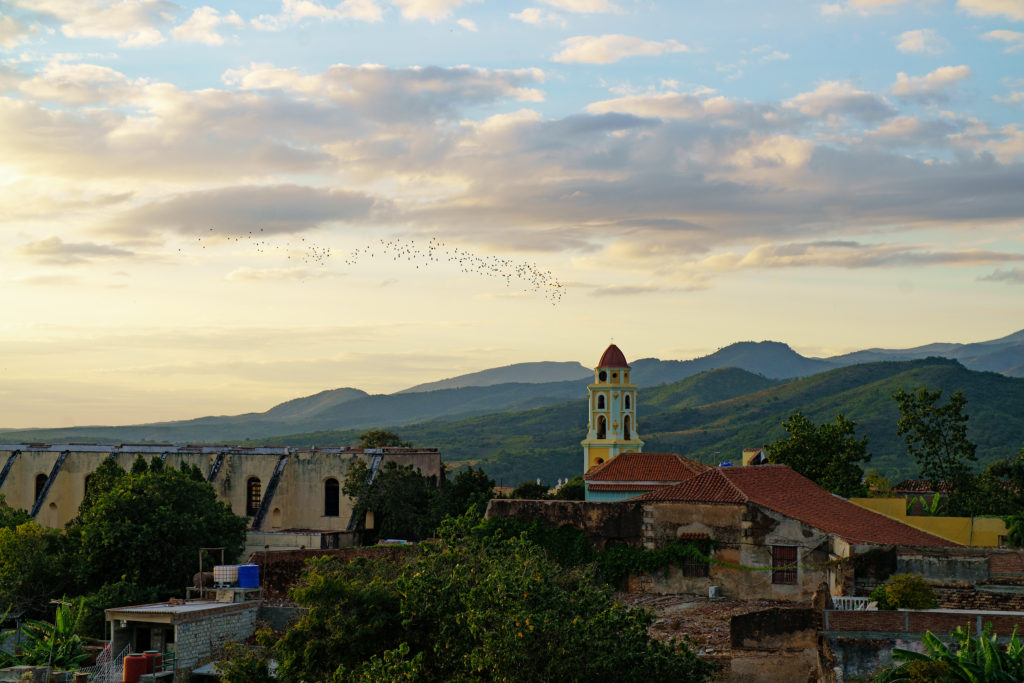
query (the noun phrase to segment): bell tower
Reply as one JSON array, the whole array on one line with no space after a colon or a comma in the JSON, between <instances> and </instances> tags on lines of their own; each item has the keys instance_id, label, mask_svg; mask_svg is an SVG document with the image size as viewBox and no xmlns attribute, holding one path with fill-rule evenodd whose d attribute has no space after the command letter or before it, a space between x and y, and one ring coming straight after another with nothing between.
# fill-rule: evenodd
<instances>
[{"instance_id":1,"label":"bell tower","mask_svg":"<svg viewBox=\"0 0 1024 683\"><path fill-rule=\"evenodd\" d=\"M589 419L586 438L581 442L584 454L584 473L594 466L616 457L619 453L633 451L638 452L642 450L643 442L638 436L636 418L636 386L629 381L630 367L620 349L612 343L604 352L595 370L595 381L588 386L588 405Z\"/></svg>"}]
</instances>

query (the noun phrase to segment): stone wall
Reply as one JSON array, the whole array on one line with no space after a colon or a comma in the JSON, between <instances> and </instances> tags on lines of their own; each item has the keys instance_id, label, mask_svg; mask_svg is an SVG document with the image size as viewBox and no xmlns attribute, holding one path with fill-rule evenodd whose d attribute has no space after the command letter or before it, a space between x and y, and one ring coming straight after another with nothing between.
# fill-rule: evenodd
<instances>
[{"instance_id":1,"label":"stone wall","mask_svg":"<svg viewBox=\"0 0 1024 683\"><path fill-rule=\"evenodd\" d=\"M327 516L324 509L325 483L332 478L342 485L349 466L357 459L368 463L375 453L357 449L328 448L322 449L294 449L282 447L242 448L227 446L192 446L154 445L94 446L67 444L54 444L20 448L0 445L0 472L10 460L11 466L0 486L7 503L16 508L31 510L35 501L35 484L37 476L49 477L61 453L68 452L62 468L54 479L36 518L41 525L62 527L75 516L84 496L86 479L104 460L113 457L122 468L128 469L140 454L148 461L154 457L163 457L167 466L178 468L184 463L196 466L209 477L219 456L221 467L211 482L219 499L229 505L236 514L246 516L247 481L254 477L259 479L262 495L266 494L274 468L282 456L288 456L277 490L268 508L262 527L264 531L291 529L326 531L345 531L352 511L352 501L339 493L339 514ZM436 449L380 448L384 463L393 462L401 466L411 465L433 481L439 481L441 473L441 455Z\"/></svg>"},{"instance_id":2,"label":"stone wall","mask_svg":"<svg viewBox=\"0 0 1024 683\"><path fill-rule=\"evenodd\" d=\"M394 560L416 551L416 546L360 547L329 550L307 550L275 551L256 553L250 558L253 563L259 565L260 577L265 601L286 601L288 591L301 575L309 559L321 557L334 557L346 562L358 558L388 559Z\"/></svg>"},{"instance_id":3,"label":"stone wall","mask_svg":"<svg viewBox=\"0 0 1024 683\"><path fill-rule=\"evenodd\" d=\"M642 542L643 532L643 512L641 503L627 502L606 502L492 499L485 512L485 518L511 518L529 522L537 518L554 527L568 526L584 532L590 545L598 551L610 545L619 544L635 546Z\"/></svg>"},{"instance_id":4,"label":"stone wall","mask_svg":"<svg viewBox=\"0 0 1024 683\"><path fill-rule=\"evenodd\" d=\"M255 626L260 610L260 604L228 605L212 614L208 612L192 620L183 620L175 623L176 681L187 681L189 672L194 668L211 659L227 642L241 642L250 637L255 631Z\"/></svg>"}]
</instances>

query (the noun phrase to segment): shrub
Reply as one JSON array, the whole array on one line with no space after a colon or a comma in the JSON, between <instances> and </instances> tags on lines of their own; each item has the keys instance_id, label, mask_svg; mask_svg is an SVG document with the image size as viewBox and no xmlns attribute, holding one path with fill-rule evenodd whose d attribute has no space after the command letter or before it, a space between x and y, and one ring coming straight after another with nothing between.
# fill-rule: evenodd
<instances>
[{"instance_id":1,"label":"shrub","mask_svg":"<svg viewBox=\"0 0 1024 683\"><path fill-rule=\"evenodd\" d=\"M920 574L906 574L893 574L884 584L877 586L870 597L878 603L878 608L883 610L906 609L931 609L936 607L938 602L933 589Z\"/></svg>"}]
</instances>

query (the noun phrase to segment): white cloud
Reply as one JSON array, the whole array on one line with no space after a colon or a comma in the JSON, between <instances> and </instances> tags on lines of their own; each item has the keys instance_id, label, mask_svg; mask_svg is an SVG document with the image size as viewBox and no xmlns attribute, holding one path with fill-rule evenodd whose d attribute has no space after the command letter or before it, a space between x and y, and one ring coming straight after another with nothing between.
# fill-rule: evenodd
<instances>
[{"instance_id":1,"label":"white cloud","mask_svg":"<svg viewBox=\"0 0 1024 683\"><path fill-rule=\"evenodd\" d=\"M222 24L240 26L244 24L240 16L234 11L222 16L216 9L208 6L196 8L188 20L173 29L172 34L178 40L189 42L199 42L209 45L222 45L224 40L217 30Z\"/></svg>"},{"instance_id":2,"label":"white cloud","mask_svg":"<svg viewBox=\"0 0 1024 683\"><path fill-rule=\"evenodd\" d=\"M563 10L578 13L598 13L615 12L620 11L618 7L607 0L541 0L545 3Z\"/></svg>"},{"instance_id":3,"label":"white cloud","mask_svg":"<svg viewBox=\"0 0 1024 683\"><path fill-rule=\"evenodd\" d=\"M762 56L760 62L783 61L790 59L790 54L777 50L772 50L772 51Z\"/></svg>"},{"instance_id":4,"label":"white cloud","mask_svg":"<svg viewBox=\"0 0 1024 683\"><path fill-rule=\"evenodd\" d=\"M630 95L592 103L587 107L588 111L597 114L614 112L631 114L642 117L674 118L685 119L699 119L708 116L722 116L732 113L736 104L724 97L701 97L691 94L672 92Z\"/></svg>"},{"instance_id":5,"label":"white cloud","mask_svg":"<svg viewBox=\"0 0 1024 683\"><path fill-rule=\"evenodd\" d=\"M469 31L473 32L477 32L478 28L474 21L463 18L458 19L456 23L463 28Z\"/></svg>"},{"instance_id":6,"label":"white cloud","mask_svg":"<svg viewBox=\"0 0 1024 683\"><path fill-rule=\"evenodd\" d=\"M30 35L36 32L35 27L28 27L14 17L0 14L0 48L10 48L24 41Z\"/></svg>"},{"instance_id":7,"label":"white cloud","mask_svg":"<svg viewBox=\"0 0 1024 683\"><path fill-rule=\"evenodd\" d=\"M400 8L402 16L407 19L426 19L433 22L449 16L452 9L467 3L477 2L481 0L391 0L394 4Z\"/></svg>"},{"instance_id":8,"label":"white cloud","mask_svg":"<svg viewBox=\"0 0 1024 683\"><path fill-rule=\"evenodd\" d=\"M921 77L909 77L904 72L897 73L897 80L891 88L891 93L901 98L925 100L943 100L948 99L949 91L954 88L958 82L970 77L971 71L969 67L965 65L958 66L943 66Z\"/></svg>"},{"instance_id":9,"label":"white cloud","mask_svg":"<svg viewBox=\"0 0 1024 683\"><path fill-rule=\"evenodd\" d=\"M324 21L338 21L347 19L370 22L382 21L383 11L375 0L346 0L331 8L313 0L282 0L281 10L277 15L263 14L251 20L252 26L258 30L269 31L278 31L290 26L307 20Z\"/></svg>"},{"instance_id":10,"label":"white cloud","mask_svg":"<svg viewBox=\"0 0 1024 683\"><path fill-rule=\"evenodd\" d=\"M65 36L116 39L122 46L135 47L158 44L165 40L160 27L167 25L180 10L179 6L166 0L10 0L14 6L54 16L62 22L61 29Z\"/></svg>"},{"instance_id":11,"label":"white cloud","mask_svg":"<svg viewBox=\"0 0 1024 683\"><path fill-rule=\"evenodd\" d=\"M658 41L650 41L636 37L617 34L608 34L600 36L575 36L562 41L563 49L552 58L555 62L570 63L609 64L629 57L642 56L656 56L669 53L688 52L688 47L674 40Z\"/></svg>"},{"instance_id":12,"label":"white cloud","mask_svg":"<svg viewBox=\"0 0 1024 683\"><path fill-rule=\"evenodd\" d=\"M903 32L898 38L897 49L905 53L922 53L936 55L941 54L949 45L948 41L932 29L918 29Z\"/></svg>"},{"instance_id":13,"label":"white cloud","mask_svg":"<svg viewBox=\"0 0 1024 683\"><path fill-rule=\"evenodd\" d=\"M1006 43L1006 47L1003 52L1010 54L1024 51L1024 33L1010 30L993 30L983 35L982 38L988 41L1000 41Z\"/></svg>"},{"instance_id":14,"label":"white cloud","mask_svg":"<svg viewBox=\"0 0 1024 683\"><path fill-rule=\"evenodd\" d=\"M820 85L813 91L799 94L784 104L788 107L795 108L805 115L818 118L840 116L851 117L864 121L879 121L895 115L895 111L884 98L873 93L860 90L848 83L830 81Z\"/></svg>"},{"instance_id":15,"label":"white cloud","mask_svg":"<svg viewBox=\"0 0 1024 683\"><path fill-rule=\"evenodd\" d=\"M529 7L518 13L510 13L509 17L528 24L538 24L549 23L558 24L564 27L566 22L561 16L556 13L537 8Z\"/></svg>"},{"instance_id":16,"label":"white cloud","mask_svg":"<svg viewBox=\"0 0 1024 683\"><path fill-rule=\"evenodd\" d=\"M38 100L49 100L77 104L119 103L128 99L143 82L134 83L122 74L110 68L91 64L70 64L54 59L39 73L21 83L19 89L24 93Z\"/></svg>"},{"instance_id":17,"label":"white cloud","mask_svg":"<svg viewBox=\"0 0 1024 683\"><path fill-rule=\"evenodd\" d=\"M971 14L979 16L1004 16L1009 19L1016 21L1024 21L1024 0L958 0L957 7Z\"/></svg>"},{"instance_id":18,"label":"white cloud","mask_svg":"<svg viewBox=\"0 0 1024 683\"><path fill-rule=\"evenodd\" d=\"M122 258L132 256L134 252L118 247L94 243L65 243L59 237L55 236L22 245L17 251L43 263L62 265L69 265L83 263L96 258Z\"/></svg>"}]
</instances>

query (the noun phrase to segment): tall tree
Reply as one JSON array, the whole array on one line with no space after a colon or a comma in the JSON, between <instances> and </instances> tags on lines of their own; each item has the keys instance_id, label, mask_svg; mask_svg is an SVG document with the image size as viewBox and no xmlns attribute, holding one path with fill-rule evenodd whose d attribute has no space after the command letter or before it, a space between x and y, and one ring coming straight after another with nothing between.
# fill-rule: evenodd
<instances>
[{"instance_id":1,"label":"tall tree","mask_svg":"<svg viewBox=\"0 0 1024 683\"><path fill-rule=\"evenodd\" d=\"M373 429L362 434L358 437L360 440L359 447L364 448L403 447L411 447L412 443L408 441L403 441L396 433L389 431L377 429Z\"/></svg>"},{"instance_id":2,"label":"tall tree","mask_svg":"<svg viewBox=\"0 0 1024 683\"><path fill-rule=\"evenodd\" d=\"M859 463L866 462L872 457L867 450L868 437L854 438L856 423L838 414L835 422L816 425L798 411L783 422L783 426L789 435L765 447L770 462L786 465L830 491L845 497L864 494L863 470Z\"/></svg>"},{"instance_id":3,"label":"tall tree","mask_svg":"<svg viewBox=\"0 0 1024 683\"><path fill-rule=\"evenodd\" d=\"M356 459L351 465L345 476L342 492L354 500L354 514L360 519L367 512L373 512L374 529L366 531L363 541L368 543L380 538L398 538L410 540L418 540L433 536L438 522L437 498L439 493L412 465L400 466L393 462L387 462L379 470L372 482L367 481L369 469L364 461Z\"/></svg>"},{"instance_id":4,"label":"tall tree","mask_svg":"<svg viewBox=\"0 0 1024 683\"><path fill-rule=\"evenodd\" d=\"M902 415L896 427L898 434L904 437L908 454L916 460L921 478L929 480L936 484L942 482L951 485L954 491L962 493L970 487L972 478L971 463L976 461L976 445L967 438L967 424L970 417L964 412L967 401L961 391L953 392L945 404L939 404L943 390L930 391L924 386L911 393L901 388L892 395Z\"/></svg>"}]
</instances>

